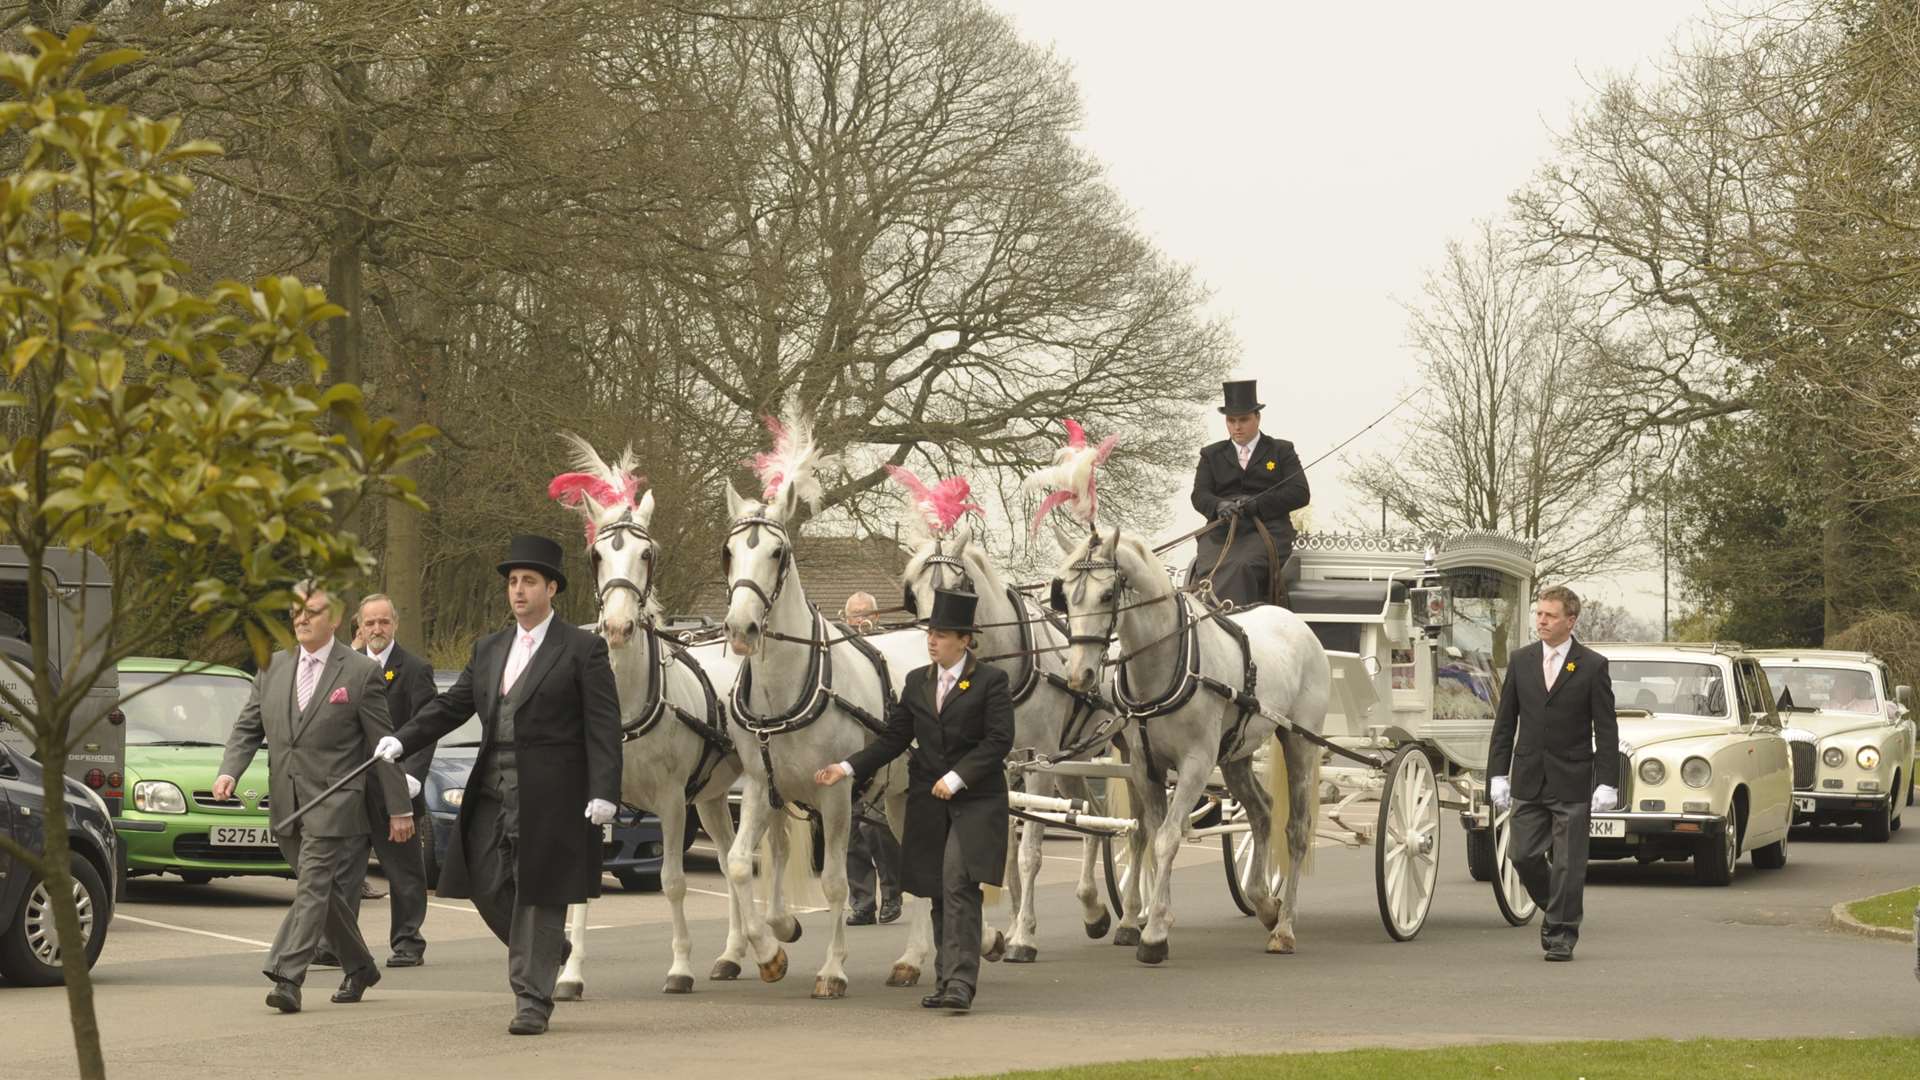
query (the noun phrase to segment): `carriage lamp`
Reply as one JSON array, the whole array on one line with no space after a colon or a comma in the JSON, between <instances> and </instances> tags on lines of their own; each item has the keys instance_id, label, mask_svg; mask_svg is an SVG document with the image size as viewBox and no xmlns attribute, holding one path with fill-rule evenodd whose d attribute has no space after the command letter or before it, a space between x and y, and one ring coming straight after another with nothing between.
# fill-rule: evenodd
<instances>
[{"instance_id":1,"label":"carriage lamp","mask_svg":"<svg viewBox=\"0 0 1920 1080\"><path fill-rule=\"evenodd\" d=\"M1822 754L1822 762L1830 767L1839 767L1846 761L1844 751L1837 747L1828 747Z\"/></svg>"},{"instance_id":2,"label":"carriage lamp","mask_svg":"<svg viewBox=\"0 0 1920 1080\"><path fill-rule=\"evenodd\" d=\"M1663 782L1666 777L1666 769L1663 763L1655 758L1649 758L1642 761L1637 770L1638 775L1641 781L1649 785L1658 785Z\"/></svg>"},{"instance_id":3,"label":"carriage lamp","mask_svg":"<svg viewBox=\"0 0 1920 1080\"><path fill-rule=\"evenodd\" d=\"M441 795L441 801L447 806L456 810L460 809L464 795L464 788L450 788L443 791Z\"/></svg>"},{"instance_id":4,"label":"carriage lamp","mask_svg":"<svg viewBox=\"0 0 1920 1080\"><path fill-rule=\"evenodd\" d=\"M187 810L183 793L179 787L168 781L142 781L134 784L133 797L134 808L141 812L160 814L185 814Z\"/></svg>"},{"instance_id":5,"label":"carriage lamp","mask_svg":"<svg viewBox=\"0 0 1920 1080\"><path fill-rule=\"evenodd\" d=\"M1698 757L1690 757L1683 762L1681 769L1681 777L1684 783L1691 787L1698 788L1706 787L1712 780L1712 767L1706 759Z\"/></svg>"},{"instance_id":6,"label":"carriage lamp","mask_svg":"<svg viewBox=\"0 0 1920 1080\"><path fill-rule=\"evenodd\" d=\"M1880 760L1880 751L1875 747L1870 745L1861 747L1856 756L1856 761L1861 768L1869 770L1876 768Z\"/></svg>"}]
</instances>

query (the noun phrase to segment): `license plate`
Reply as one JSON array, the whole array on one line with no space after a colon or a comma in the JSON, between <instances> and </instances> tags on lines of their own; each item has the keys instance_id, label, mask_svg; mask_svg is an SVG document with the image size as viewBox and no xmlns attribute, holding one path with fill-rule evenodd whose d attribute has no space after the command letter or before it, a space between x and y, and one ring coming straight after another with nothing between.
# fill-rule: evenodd
<instances>
[{"instance_id":1,"label":"license plate","mask_svg":"<svg viewBox=\"0 0 1920 1080\"><path fill-rule=\"evenodd\" d=\"M609 823L602 826L603 832L603 843L611 843L614 838L613 824Z\"/></svg>"},{"instance_id":2,"label":"license plate","mask_svg":"<svg viewBox=\"0 0 1920 1080\"><path fill-rule=\"evenodd\" d=\"M1620 819L1590 819L1589 828L1589 838L1623 838L1626 834L1625 821Z\"/></svg>"},{"instance_id":3,"label":"license plate","mask_svg":"<svg viewBox=\"0 0 1920 1080\"><path fill-rule=\"evenodd\" d=\"M1809 797L1795 797L1794 802L1796 811L1811 813L1815 811L1815 800Z\"/></svg>"},{"instance_id":4,"label":"license plate","mask_svg":"<svg viewBox=\"0 0 1920 1080\"><path fill-rule=\"evenodd\" d=\"M209 838L211 845L219 847L272 847L277 844L268 826L213 826Z\"/></svg>"}]
</instances>

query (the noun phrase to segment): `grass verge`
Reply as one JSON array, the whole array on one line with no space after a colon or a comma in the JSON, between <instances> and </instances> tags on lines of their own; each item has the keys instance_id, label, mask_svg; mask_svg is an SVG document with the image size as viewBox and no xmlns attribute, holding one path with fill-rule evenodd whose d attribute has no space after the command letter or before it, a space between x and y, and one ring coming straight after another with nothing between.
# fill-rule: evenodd
<instances>
[{"instance_id":1,"label":"grass verge","mask_svg":"<svg viewBox=\"0 0 1920 1080\"><path fill-rule=\"evenodd\" d=\"M1920 904L1920 885L1909 888L1849 903L1847 910L1852 917L1865 924L1905 930L1912 927L1916 904Z\"/></svg>"}]
</instances>

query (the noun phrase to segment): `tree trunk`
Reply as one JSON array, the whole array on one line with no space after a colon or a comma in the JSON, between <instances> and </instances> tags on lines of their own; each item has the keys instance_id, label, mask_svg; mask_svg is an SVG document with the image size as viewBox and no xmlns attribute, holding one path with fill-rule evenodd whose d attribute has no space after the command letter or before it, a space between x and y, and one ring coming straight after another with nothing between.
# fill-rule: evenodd
<instances>
[{"instance_id":1,"label":"tree trunk","mask_svg":"<svg viewBox=\"0 0 1920 1080\"><path fill-rule=\"evenodd\" d=\"M67 724L62 723L43 741L41 758L46 837L42 873L53 903L79 1075L87 1080L104 1080L106 1070L85 947L73 893L74 883L70 868L71 853L67 836L64 778L67 759L64 743Z\"/></svg>"},{"instance_id":2,"label":"tree trunk","mask_svg":"<svg viewBox=\"0 0 1920 1080\"><path fill-rule=\"evenodd\" d=\"M1847 557L1851 535L1851 509L1845 457L1837 448L1831 446L1823 458L1825 509L1821 539L1821 592L1823 599L1823 644L1829 642L1846 627L1841 616L1843 602L1840 593L1848 574Z\"/></svg>"}]
</instances>

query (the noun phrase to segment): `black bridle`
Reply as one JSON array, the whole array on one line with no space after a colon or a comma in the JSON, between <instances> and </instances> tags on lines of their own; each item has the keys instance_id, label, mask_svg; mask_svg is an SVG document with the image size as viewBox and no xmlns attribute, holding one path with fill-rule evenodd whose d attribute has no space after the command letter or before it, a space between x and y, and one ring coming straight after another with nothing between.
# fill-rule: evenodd
<instances>
[{"instance_id":1,"label":"black bridle","mask_svg":"<svg viewBox=\"0 0 1920 1080\"><path fill-rule=\"evenodd\" d=\"M946 589L978 594L974 582L963 561L956 555L949 555L944 552L944 541L936 537L934 541L934 552L922 562L922 571L931 569L932 575L931 585L935 592ZM908 614L919 615L917 598L910 584L904 589L902 607ZM946 573L942 568L950 568L957 580L955 586L947 586Z\"/></svg>"},{"instance_id":2,"label":"black bridle","mask_svg":"<svg viewBox=\"0 0 1920 1080\"><path fill-rule=\"evenodd\" d=\"M730 576L732 565L731 543L734 537L748 531L748 547L756 547L760 541L759 530L764 528L775 534L782 545L782 551L771 591L765 590L752 578L735 578L729 584L729 595L741 589L747 589L763 601L765 612L762 619L770 619L775 605L784 587L793 559L792 546L789 535L782 524L762 515L754 514L734 521L723 546L723 572Z\"/></svg>"},{"instance_id":3,"label":"black bridle","mask_svg":"<svg viewBox=\"0 0 1920 1080\"><path fill-rule=\"evenodd\" d=\"M613 577L599 582L596 603L599 608L604 609L608 597L617 591L628 591L634 595L644 621L648 603L654 586L652 572L653 554L658 545L644 527L632 518L632 509L628 508L617 521L596 530L595 546L604 538L611 536L610 545L614 551L622 550L629 535L647 547L641 557L648 566L647 582L644 588L626 577Z\"/></svg>"}]
</instances>

